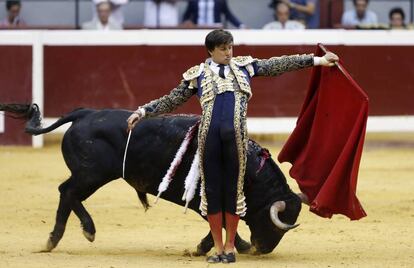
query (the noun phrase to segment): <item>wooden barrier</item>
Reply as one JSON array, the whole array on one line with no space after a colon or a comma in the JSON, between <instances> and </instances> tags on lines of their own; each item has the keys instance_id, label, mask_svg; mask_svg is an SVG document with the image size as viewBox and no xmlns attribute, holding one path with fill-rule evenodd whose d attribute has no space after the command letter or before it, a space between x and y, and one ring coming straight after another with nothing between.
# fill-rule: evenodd
<instances>
[{"instance_id":1,"label":"wooden barrier","mask_svg":"<svg viewBox=\"0 0 414 268\"><path fill-rule=\"evenodd\" d=\"M205 36L210 30L148 30L104 32L94 31L0 31L0 102L38 102L45 117L55 118L78 107L135 109L139 105L166 94L179 83L182 73L188 68L204 61L206 54L203 44ZM340 30L290 31L232 30L235 40L234 55L251 55L257 58L268 58L274 56L293 54L313 53L319 41L339 55L344 65L370 97L370 116L414 116L414 84L412 84L414 55L413 51L414 41L413 33L401 31L350 31ZM284 74L278 77L268 78L254 78L252 83L253 97L249 105L249 117L272 118L288 117L294 119L298 113L306 92L310 73L310 69ZM0 144L30 144L30 137L22 133L22 122L5 118L3 123L4 133L0 133ZM193 98L190 102L176 111L179 113L200 113L200 108L197 99Z\"/></svg>"}]
</instances>

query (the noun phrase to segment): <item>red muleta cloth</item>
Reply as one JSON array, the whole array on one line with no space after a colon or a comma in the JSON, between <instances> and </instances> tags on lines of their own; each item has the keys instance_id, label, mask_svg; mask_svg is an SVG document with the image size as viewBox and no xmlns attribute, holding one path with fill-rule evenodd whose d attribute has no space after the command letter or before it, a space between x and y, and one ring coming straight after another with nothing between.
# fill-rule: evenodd
<instances>
[{"instance_id":1,"label":"red muleta cloth","mask_svg":"<svg viewBox=\"0 0 414 268\"><path fill-rule=\"evenodd\" d=\"M309 89L295 128L278 156L279 162L291 162L290 174L297 182L301 191L308 196L310 204L310 211L322 217L331 218L333 214L344 214L352 220L357 220L367 215L356 197L356 190L358 171L364 142L368 112L368 97L339 62L337 67L328 68L317 66L313 68ZM319 44L316 55L323 57L325 48Z\"/></svg>"}]
</instances>

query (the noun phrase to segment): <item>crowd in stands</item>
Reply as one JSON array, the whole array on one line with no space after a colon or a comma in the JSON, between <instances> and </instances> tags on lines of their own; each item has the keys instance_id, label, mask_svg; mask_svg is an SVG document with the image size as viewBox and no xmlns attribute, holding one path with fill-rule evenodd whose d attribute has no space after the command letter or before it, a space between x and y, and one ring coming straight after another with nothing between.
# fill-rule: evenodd
<instances>
[{"instance_id":1,"label":"crowd in stands","mask_svg":"<svg viewBox=\"0 0 414 268\"><path fill-rule=\"evenodd\" d=\"M181 18L178 6L179 0L146 0L144 6L144 12L143 27L152 28L193 28L198 27L203 28L220 28L225 26L224 22L228 22L237 28L246 28L245 24L230 10L227 0L188 0L186 10ZM271 0L269 6L274 12L274 20L264 25L262 29L318 29L320 21L320 5L319 0ZM342 15L341 24L335 28L384 29L411 29L412 25L407 25L404 10L400 7L394 7L389 12L389 23L385 25L379 24L377 15L374 11L369 9L369 0L353 0L353 9L344 11ZM123 10L128 4L130 0L91 0L94 5L94 14L91 20L82 24L82 29L91 30L119 30L124 28L124 14ZM23 28L28 24L19 16L23 4L18 0L6 0L6 6L7 16L0 21L0 28Z\"/></svg>"}]
</instances>

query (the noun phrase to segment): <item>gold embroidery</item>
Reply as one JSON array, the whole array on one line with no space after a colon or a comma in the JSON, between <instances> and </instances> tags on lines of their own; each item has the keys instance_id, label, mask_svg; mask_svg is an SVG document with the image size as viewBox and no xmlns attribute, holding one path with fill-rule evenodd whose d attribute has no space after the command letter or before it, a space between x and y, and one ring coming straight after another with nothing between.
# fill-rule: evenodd
<instances>
[{"instance_id":1,"label":"gold embroidery","mask_svg":"<svg viewBox=\"0 0 414 268\"><path fill-rule=\"evenodd\" d=\"M233 92L238 88L237 85L235 86L234 82L235 78L231 71L224 80L223 78L222 78L218 75L214 73L213 74L212 78L213 84L213 90L215 93L216 94L221 94L228 91Z\"/></svg>"},{"instance_id":2,"label":"gold embroidery","mask_svg":"<svg viewBox=\"0 0 414 268\"><path fill-rule=\"evenodd\" d=\"M293 55L289 56L273 57L269 59L261 60L257 61L257 75L262 76L276 76L286 72L297 70L307 67L313 66L313 54L305 54L303 55Z\"/></svg>"},{"instance_id":3,"label":"gold embroidery","mask_svg":"<svg viewBox=\"0 0 414 268\"><path fill-rule=\"evenodd\" d=\"M254 59L250 56L236 56L238 57L233 57L232 60L237 66L241 66L243 67L254 62L258 60Z\"/></svg>"},{"instance_id":4,"label":"gold embroidery","mask_svg":"<svg viewBox=\"0 0 414 268\"><path fill-rule=\"evenodd\" d=\"M202 115L198 135L198 147L200 156L199 161L199 166L201 181L200 193L201 195L200 209L203 216L207 216L207 198L205 192L205 183L204 168L203 164L205 144L207 136L211 121L212 115L213 106L214 106L215 95L213 94L211 101L205 101L202 105Z\"/></svg>"},{"instance_id":5,"label":"gold embroidery","mask_svg":"<svg viewBox=\"0 0 414 268\"><path fill-rule=\"evenodd\" d=\"M237 195L236 210L236 214L242 217L246 214L246 204L243 189L247 155L246 154L248 142L247 135L246 123L247 101L245 94L239 92L235 92L234 122L234 126L236 135L236 142L238 151L239 163L239 169L237 187Z\"/></svg>"},{"instance_id":6,"label":"gold embroidery","mask_svg":"<svg viewBox=\"0 0 414 268\"><path fill-rule=\"evenodd\" d=\"M239 87L241 91L247 94L249 99L253 96L250 85L248 81L247 80L246 75L234 62L230 62L230 67L234 74L238 83Z\"/></svg>"},{"instance_id":7,"label":"gold embroidery","mask_svg":"<svg viewBox=\"0 0 414 268\"><path fill-rule=\"evenodd\" d=\"M203 65L205 64L201 64L192 67L186 71L183 75L184 80L189 81L190 81L198 77L201 73L203 69Z\"/></svg>"}]
</instances>

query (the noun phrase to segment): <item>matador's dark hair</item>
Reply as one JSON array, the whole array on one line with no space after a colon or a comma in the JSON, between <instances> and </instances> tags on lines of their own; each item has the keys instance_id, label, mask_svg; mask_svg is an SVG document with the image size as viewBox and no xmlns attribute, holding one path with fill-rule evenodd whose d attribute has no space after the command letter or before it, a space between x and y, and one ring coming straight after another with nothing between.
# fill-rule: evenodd
<instances>
[{"instance_id":1,"label":"matador's dark hair","mask_svg":"<svg viewBox=\"0 0 414 268\"><path fill-rule=\"evenodd\" d=\"M206 36L205 41L205 46L207 50L207 52L212 51L213 51L215 47L225 44L228 44L233 43L233 38L232 34L228 31L221 29L217 29L212 31Z\"/></svg>"}]
</instances>

